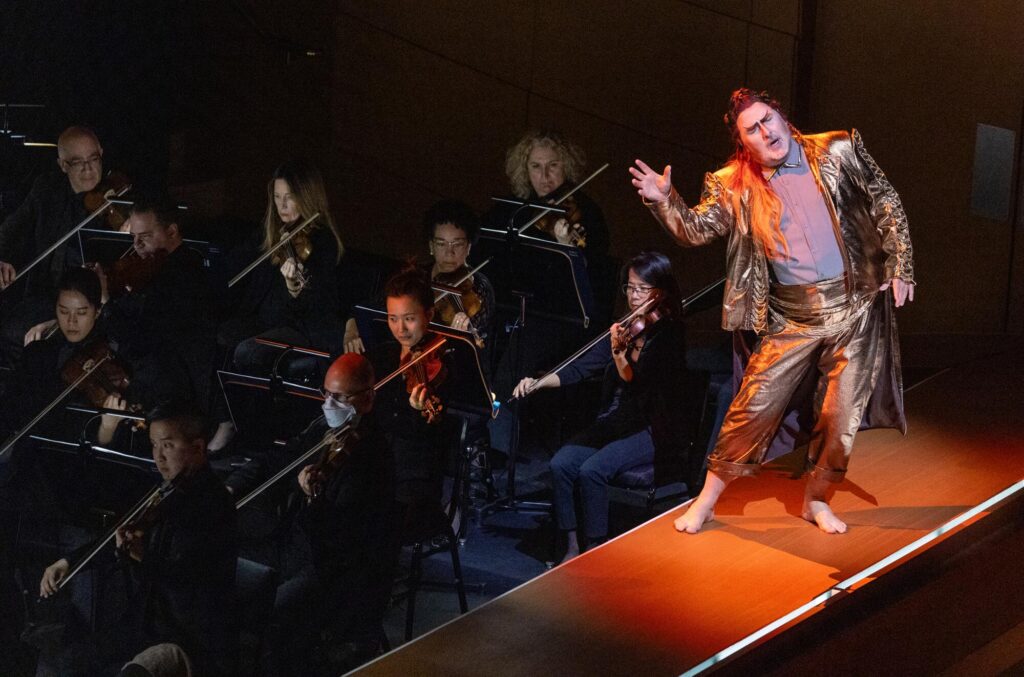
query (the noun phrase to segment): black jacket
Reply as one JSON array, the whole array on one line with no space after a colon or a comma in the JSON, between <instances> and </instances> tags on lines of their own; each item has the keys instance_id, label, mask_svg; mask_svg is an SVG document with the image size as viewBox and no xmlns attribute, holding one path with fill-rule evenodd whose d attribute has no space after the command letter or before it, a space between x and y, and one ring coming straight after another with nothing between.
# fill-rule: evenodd
<instances>
[{"instance_id":1,"label":"black jacket","mask_svg":"<svg viewBox=\"0 0 1024 677\"><path fill-rule=\"evenodd\" d=\"M303 264L310 282L296 298L292 298L278 267L269 258L251 272L244 295L236 312L222 330L227 342L235 343L273 328L290 327L301 333L309 342L310 346L331 352L339 351L343 331L336 273L338 247L333 235L324 227L313 231L310 237L313 252Z\"/></svg>"},{"instance_id":2,"label":"black jacket","mask_svg":"<svg viewBox=\"0 0 1024 677\"><path fill-rule=\"evenodd\" d=\"M182 245L167 256L154 278L145 287L113 299L106 306L104 312L109 332L119 345L121 354L131 362L137 373L137 387L132 393L133 401L149 407L165 399L198 397L200 406L205 408L216 348L210 288L201 255L186 245Z\"/></svg>"},{"instance_id":3,"label":"black jacket","mask_svg":"<svg viewBox=\"0 0 1024 677\"><path fill-rule=\"evenodd\" d=\"M0 260L11 263L18 272L38 255L53 244L87 216L82 195L74 193L66 176L58 171L38 176L24 202L0 224ZM25 295L53 295L59 278L64 268L82 263L76 240L72 239L41 262L27 274Z\"/></svg>"},{"instance_id":4,"label":"black jacket","mask_svg":"<svg viewBox=\"0 0 1024 677\"><path fill-rule=\"evenodd\" d=\"M198 674L230 674L236 661L237 629L235 602L235 574L237 558L236 515L234 500L207 464L176 485L175 490L159 505L157 521L145 531L145 549L141 563L128 559L131 573L140 586L141 623L143 635L153 642L172 642L180 644L192 660Z\"/></svg>"},{"instance_id":5,"label":"black jacket","mask_svg":"<svg viewBox=\"0 0 1024 677\"><path fill-rule=\"evenodd\" d=\"M681 477L683 470L681 463L695 434L695 427L699 414L698 403L704 392L695 378L686 368L684 330L682 321L666 317L650 327L637 361L633 365L633 379L627 383L620 378L613 362L609 340L602 341L558 374L563 386L603 373L603 408L594 424L574 438L572 442L599 447L650 427L655 447L655 470L657 479Z\"/></svg>"},{"instance_id":6,"label":"black jacket","mask_svg":"<svg viewBox=\"0 0 1024 677\"><path fill-rule=\"evenodd\" d=\"M299 523L309 539L315 568L323 575L342 575L349 579L362 579L371 575L375 566L379 566L390 529L394 489L394 464L386 441L372 413L362 417L355 431L355 436L346 445L347 456L329 477L320 494L313 500L306 502L298 517ZM307 449L321 439L328 429L322 419L303 434L300 446Z\"/></svg>"},{"instance_id":7,"label":"black jacket","mask_svg":"<svg viewBox=\"0 0 1024 677\"><path fill-rule=\"evenodd\" d=\"M379 390L376 395L374 410L388 440L394 457L396 484L422 483L420 488L428 491L415 491L417 495L404 498L427 498L440 493L440 485L443 472L443 413L431 423L409 404L409 394L404 377L397 377ZM382 345L370 355L378 378L382 378L399 367L401 346L396 342ZM456 370L447 354L442 354L441 358L447 375L446 379L432 391L447 405L456 377ZM425 338L426 345L434 340L434 335L428 333Z\"/></svg>"}]
</instances>

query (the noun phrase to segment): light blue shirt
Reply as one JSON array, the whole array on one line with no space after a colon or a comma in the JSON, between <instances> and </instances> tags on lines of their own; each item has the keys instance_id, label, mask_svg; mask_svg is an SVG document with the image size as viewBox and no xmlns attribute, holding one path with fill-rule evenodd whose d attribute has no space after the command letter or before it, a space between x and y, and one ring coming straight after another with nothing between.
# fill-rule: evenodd
<instances>
[{"instance_id":1,"label":"light blue shirt","mask_svg":"<svg viewBox=\"0 0 1024 677\"><path fill-rule=\"evenodd\" d=\"M837 277L844 273L843 259L828 209L799 142L793 138L789 154L784 162L769 179L769 184L782 203L780 229L789 249L788 256L780 246L776 247L778 255L770 259L777 281L784 285L807 284Z\"/></svg>"}]
</instances>

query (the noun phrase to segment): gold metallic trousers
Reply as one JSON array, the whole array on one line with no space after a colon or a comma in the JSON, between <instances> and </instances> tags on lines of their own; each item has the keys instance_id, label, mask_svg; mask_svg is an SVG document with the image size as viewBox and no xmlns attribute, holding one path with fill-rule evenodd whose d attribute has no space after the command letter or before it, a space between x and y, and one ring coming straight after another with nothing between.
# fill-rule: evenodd
<instances>
[{"instance_id":1,"label":"gold metallic trousers","mask_svg":"<svg viewBox=\"0 0 1024 677\"><path fill-rule=\"evenodd\" d=\"M844 276L806 285L772 285L769 303L770 333L764 337L752 355L737 394L727 412L715 449L709 457L708 470L721 475L756 475L794 392L809 370L817 369L818 379L814 400L815 423L808 447L807 467L812 477L839 483L846 470L853 442L885 355L886 343L881 319L887 297L876 293L851 305L845 290Z\"/></svg>"}]
</instances>

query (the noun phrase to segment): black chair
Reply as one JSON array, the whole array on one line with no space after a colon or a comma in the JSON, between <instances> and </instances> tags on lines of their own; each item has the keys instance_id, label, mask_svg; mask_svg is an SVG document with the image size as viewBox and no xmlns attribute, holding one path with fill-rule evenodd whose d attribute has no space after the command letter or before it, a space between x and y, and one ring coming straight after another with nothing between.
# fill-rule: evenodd
<instances>
[{"instance_id":1,"label":"black chair","mask_svg":"<svg viewBox=\"0 0 1024 677\"><path fill-rule=\"evenodd\" d=\"M451 498L446 508L431 506L412 507L409 512L420 512L413 526L407 519L403 545L412 547L408 576L397 582L405 585L405 590L391 597L393 601L406 599L405 641L411 640L413 633L416 597L419 590L424 587L454 588L457 593L461 613L467 613L466 586L464 582L458 550L460 541L452 521L462 514L462 503L468 471L465 455L469 418L449 409L443 420L449 461L447 472L452 478ZM422 564L424 559L443 552L448 552L451 558L453 579L449 581L431 581L423 580Z\"/></svg>"},{"instance_id":2,"label":"black chair","mask_svg":"<svg viewBox=\"0 0 1024 677\"><path fill-rule=\"evenodd\" d=\"M622 494L628 497L625 502L634 502L638 499L643 503L648 518L654 516L654 507L657 502L668 498L693 496L699 491L706 456L705 449L709 415L713 410L714 402L709 400L715 396L709 389L710 375L704 372L691 372L690 387L695 389L695 396L689 399L694 410L689 434L679 441L677 451L680 462L675 472L670 473L659 482L655 482L655 467L653 463L642 464L621 471L610 482L610 498L617 501Z\"/></svg>"},{"instance_id":3,"label":"black chair","mask_svg":"<svg viewBox=\"0 0 1024 677\"><path fill-rule=\"evenodd\" d=\"M235 589L240 631L238 674L258 674L263 647L273 610L279 579L277 569L239 557L236 567Z\"/></svg>"}]
</instances>

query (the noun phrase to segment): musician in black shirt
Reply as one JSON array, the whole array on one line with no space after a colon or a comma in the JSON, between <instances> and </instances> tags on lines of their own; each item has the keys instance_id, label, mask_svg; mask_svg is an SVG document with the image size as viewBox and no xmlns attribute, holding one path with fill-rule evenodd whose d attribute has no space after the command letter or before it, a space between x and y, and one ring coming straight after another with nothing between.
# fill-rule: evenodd
<instances>
[{"instance_id":1,"label":"musician in black shirt","mask_svg":"<svg viewBox=\"0 0 1024 677\"><path fill-rule=\"evenodd\" d=\"M61 657L61 675L111 675L138 652L156 643L171 642L183 648L199 675L231 675L235 669L237 645L234 586L237 555L235 506L231 497L206 461L204 421L194 408L181 404L172 404L153 410L147 420L155 463L164 482L164 499L133 523L117 529L116 546L137 587L121 620L84 638L71 640ZM40 596L47 597L55 593L76 557L68 556L47 567L40 584Z\"/></svg>"},{"instance_id":2,"label":"musician in black shirt","mask_svg":"<svg viewBox=\"0 0 1024 677\"><path fill-rule=\"evenodd\" d=\"M82 195L96 188L103 175L103 150L95 133L84 127L70 127L59 136L57 163L61 173L53 172L39 176L23 203L0 224L0 290L9 286L21 269L53 244L88 215ZM4 300L8 305L3 318L3 337L6 351L14 358L19 354L26 332L34 325L50 317L58 280L64 269L82 264L78 248L66 242L27 273L20 301L8 297L12 292L6 292Z\"/></svg>"}]
</instances>

